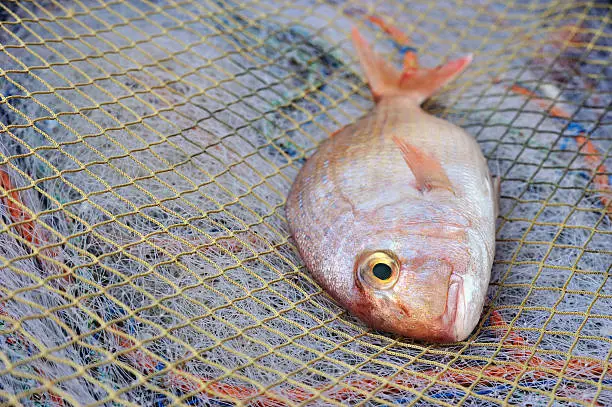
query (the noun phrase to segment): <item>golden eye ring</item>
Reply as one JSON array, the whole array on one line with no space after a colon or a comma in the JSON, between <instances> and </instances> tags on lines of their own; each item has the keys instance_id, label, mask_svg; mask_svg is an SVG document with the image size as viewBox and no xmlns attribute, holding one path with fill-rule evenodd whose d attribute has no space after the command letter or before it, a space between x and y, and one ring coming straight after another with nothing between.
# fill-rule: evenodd
<instances>
[{"instance_id":1,"label":"golden eye ring","mask_svg":"<svg viewBox=\"0 0 612 407\"><path fill-rule=\"evenodd\" d=\"M394 286L397 281L399 276L400 264L395 255L388 251L378 251L366 254L358 261L357 274L359 280L362 285L379 289L388 289Z\"/></svg>"}]
</instances>

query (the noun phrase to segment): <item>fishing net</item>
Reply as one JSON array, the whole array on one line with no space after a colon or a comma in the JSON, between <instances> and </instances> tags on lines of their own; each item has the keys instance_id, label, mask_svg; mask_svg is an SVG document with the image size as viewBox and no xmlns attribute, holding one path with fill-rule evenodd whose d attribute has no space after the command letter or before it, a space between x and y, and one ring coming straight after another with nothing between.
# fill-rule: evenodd
<instances>
[{"instance_id":1,"label":"fishing net","mask_svg":"<svg viewBox=\"0 0 612 407\"><path fill-rule=\"evenodd\" d=\"M346 2L341 0L253 1L177 0L26 0L0 2L0 404L8 406L133 406L202 405L211 406L444 405L600 406L612 404L612 284L611 134L610 3L592 1L414 1ZM291 183L304 161L329 134L369 112L373 104L348 36L355 24L385 57L399 63L406 47L398 47L368 16L379 16L408 33L423 65L432 66L471 51L476 55L472 67L424 107L459 125L477 138L494 173L502 176L501 210L497 232L497 252L487 302L479 325L466 341L451 345L431 345L370 330L334 303L307 273L289 236L283 207Z\"/></svg>"}]
</instances>

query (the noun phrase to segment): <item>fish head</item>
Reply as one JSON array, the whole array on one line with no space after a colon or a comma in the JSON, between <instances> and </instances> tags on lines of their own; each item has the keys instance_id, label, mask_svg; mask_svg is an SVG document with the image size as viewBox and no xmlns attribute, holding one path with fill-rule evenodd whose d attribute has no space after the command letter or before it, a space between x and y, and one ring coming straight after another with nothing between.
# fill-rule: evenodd
<instances>
[{"instance_id":1,"label":"fish head","mask_svg":"<svg viewBox=\"0 0 612 407\"><path fill-rule=\"evenodd\" d=\"M356 239L353 245L352 281L354 286L351 295L347 297L347 307L374 328L415 339L437 342L453 342L466 339L480 318L488 281L487 265L480 255L482 251L472 248L474 236L461 227L437 224L414 226L412 232L387 230L366 234L366 239Z\"/></svg>"}]
</instances>

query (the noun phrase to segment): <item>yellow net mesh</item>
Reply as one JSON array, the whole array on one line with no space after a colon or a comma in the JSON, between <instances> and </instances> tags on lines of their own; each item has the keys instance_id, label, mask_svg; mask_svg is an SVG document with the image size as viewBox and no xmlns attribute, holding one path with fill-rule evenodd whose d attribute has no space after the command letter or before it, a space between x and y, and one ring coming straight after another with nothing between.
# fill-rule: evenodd
<instances>
[{"instance_id":1,"label":"yellow net mesh","mask_svg":"<svg viewBox=\"0 0 612 407\"><path fill-rule=\"evenodd\" d=\"M610 53L612 46L609 2L535 1L346 2L334 0L267 1L91 0L1 1L0 6L0 404L13 406L142 405L278 406L291 405L612 405L612 379L609 360L612 350L612 245L610 213ZM430 66L466 52L475 52L475 64L428 108L465 128L478 139L495 172L503 177L497 251L488 302L479 325L467 341L450 346L429 345L370 331L332 302L310 278L288 236L283 206L290 185L302 163L329 134L366 113L373 106L348 40L350 27L357 24L387 57L399 60L397 49L379 29L364 22L371 13L386 17L410 35L424 65Z\"/></svg>"}]
</instances>

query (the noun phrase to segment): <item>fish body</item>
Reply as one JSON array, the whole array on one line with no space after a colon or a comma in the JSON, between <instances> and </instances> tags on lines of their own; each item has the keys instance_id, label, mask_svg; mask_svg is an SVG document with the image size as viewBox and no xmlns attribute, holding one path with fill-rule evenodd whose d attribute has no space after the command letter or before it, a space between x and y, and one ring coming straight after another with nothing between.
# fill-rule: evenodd
<instances>
[{"instance_id":1,"label":"fish body","mask_svg":"<svg viewBox=\"0 0 612 407\"><path fill-rule=\"evenodd\" d=\"M483 307L495 250L495 219L497 215L497 183L491 176L485 159L475 139L457 126L428 114L419 105L427 96L460 73L470 61L468 57L433 70L411 68L401 73L395 72L372 52L358 32L354 31L353 38L377 104L368 115L338 132L321 144L299 172L288 197L286 211L291 232L304 262L316 281L343 307L373 328L420 340L439 342L452 342L465 339L477 324Z\"/></svg>"}]
</instances>

